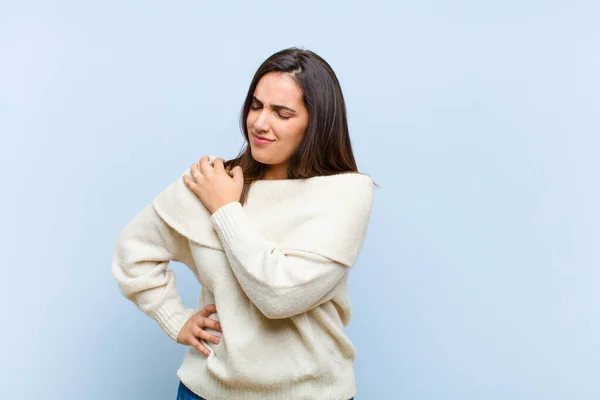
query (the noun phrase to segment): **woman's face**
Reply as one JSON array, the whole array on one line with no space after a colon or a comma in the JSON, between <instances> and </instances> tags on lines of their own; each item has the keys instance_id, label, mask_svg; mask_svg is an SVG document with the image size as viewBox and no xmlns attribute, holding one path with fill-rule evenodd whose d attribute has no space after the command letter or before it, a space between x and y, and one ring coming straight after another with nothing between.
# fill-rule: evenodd
<instances>
[{"instance_id":1,"label":"woman's face","mask_svg":"<svg viewBox=\"0 0 600 400\"><path fill-rule=\"evenodd\" d=\"M254 92L253 100L246 120L252 157L257 161L268 165L265 174L270 179L287 179L287 165L290 158L300 145L305 135L309 117L308 113L303 101L303 95L293 78L287 73L271 72L264 75L259 81ZM263 141L256 138L255 134L269 140Z\"/></svg>"}]
</instances>

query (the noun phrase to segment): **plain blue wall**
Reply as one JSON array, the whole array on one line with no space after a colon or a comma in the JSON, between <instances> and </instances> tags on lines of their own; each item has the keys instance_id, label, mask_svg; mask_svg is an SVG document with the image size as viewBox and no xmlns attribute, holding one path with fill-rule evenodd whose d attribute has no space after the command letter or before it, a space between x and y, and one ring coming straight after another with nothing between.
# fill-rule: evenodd
<instances>
[{"instance_id":1,"label":"plain blue wall","mask_svg":"<svg viewBox=\"0 0 600 400\"><path fill-rule=\"evenodd\" d=\"M204 153L233 158L244 143L238 127L239 109L253 73L265 58L284 47L299 46L312 49L330 62L341 81L347 101L352 140L359 167L379 183L367 239L350 280L354 317L347 331L357 348L358 400L411 399L600 399L600 291L600 179L599 140L600 3L589 1L446 1L333 3L321 1L289 2L119 1L89 2L3 1L0 7L0 154L3 274L2 283L0 399L174 399L177 385L176 371L186 348L171 341L154 322L121 296L109 268L117 234L150 200ZM185 303L193 306L200 288L184 265L172 263Z\"/></svg>"}]
</instances>

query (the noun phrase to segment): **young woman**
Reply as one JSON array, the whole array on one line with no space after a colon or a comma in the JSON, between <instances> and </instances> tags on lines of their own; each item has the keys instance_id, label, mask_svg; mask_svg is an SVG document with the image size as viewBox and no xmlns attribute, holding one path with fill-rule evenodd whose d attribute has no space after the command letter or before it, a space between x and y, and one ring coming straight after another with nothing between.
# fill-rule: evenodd
<instances>
[{"instance_id":1,"label":"young woman","mask_svg":"<svg viewBox=\"0 0 600 400\"><path fill-rule=\"evenodd\" d=\"M204 156L163 191L124 228L119 237L113 258L112 270L123 294L157 322L170 337L179 343L190 346L177 373L180 383L177 399L280 400L286 399L345 400L355 397L356 389L353 367L355 349L343 330L350 320L351 312L347 283L348 271L354 265L365 236L371 211L373 183L369 176L358 173L349 137L344 100L338 80L327 62L311 51L292 48L275 53L260 66L251 82L243 108L240 122L247 145L237 158L228 161L212 156ZM194 272L202 287L196 310L186 308L176 290L174 273L167 267L170 260L182 262Z\"/></svg>"}]
</instances>

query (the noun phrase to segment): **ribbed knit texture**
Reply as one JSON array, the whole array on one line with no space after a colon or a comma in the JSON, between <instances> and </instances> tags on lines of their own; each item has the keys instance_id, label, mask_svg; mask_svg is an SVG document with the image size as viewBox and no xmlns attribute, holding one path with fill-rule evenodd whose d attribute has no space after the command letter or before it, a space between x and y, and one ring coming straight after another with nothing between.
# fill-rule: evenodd
<instances>
[{"instance_id":1,"label":"ribbed knit texture","mask_svg":"<svg viewBox=\"0 0 600 400\"><path fill-rule=\"evenodd\" d=\"M220 321L224 333L207 330L222 337L219 344L203 342L210 350L208 358L190 346L177 375L188 388L208 400L280 400L291 399L346 400L356 395L353 367L355 349L343 331L350 319L351 311L347 288L347 272L354 264L365 237L372 204L373 183L369 177L361 174L341 174L297 180L258 181L251 187L247 203L231 202L211 214L179 178L165 189L124 228L118 239L111 268L123 294L148 315L174 340L189 317L207 304L215 303L218 311L210 317ZM176 289L174 273L168 268L169 259L182 262L192 270L202 286L196 310L184 306Z\"/></svg>"}]
</instances>

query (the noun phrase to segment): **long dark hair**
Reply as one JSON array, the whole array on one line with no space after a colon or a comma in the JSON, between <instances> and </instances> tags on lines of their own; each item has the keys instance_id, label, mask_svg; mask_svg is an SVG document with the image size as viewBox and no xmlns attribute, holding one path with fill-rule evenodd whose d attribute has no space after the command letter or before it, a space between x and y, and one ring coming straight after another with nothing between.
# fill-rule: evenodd
<instances>
[{"instance_id":1,"label":"long dark hair","mask_svg":"<svg viewBox=\"0 0 600 400\"><path fill-rule=\"evenodd\" d=\"M298 149L292 156L288 164L288 179L299 179L345 173L358 173L349 135L345 103L339 82L332 68L323 58L311 51L297 48L288 48L273 54L260 65L251 82L240 114L240 125L246 142L244 147L236 158L224 162L226 169L230 170L238 165L242 167L245 183L240 202L244 205L250 187L253 182L261 179L265 170L265 164L258 162L252 157L247 124L247 118L257 84L264 75L270 72L288 73L293 77L303 94L303 100L309 116L306 133Z\"/></svg>"}]
</instances>

